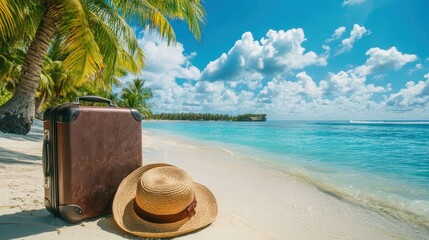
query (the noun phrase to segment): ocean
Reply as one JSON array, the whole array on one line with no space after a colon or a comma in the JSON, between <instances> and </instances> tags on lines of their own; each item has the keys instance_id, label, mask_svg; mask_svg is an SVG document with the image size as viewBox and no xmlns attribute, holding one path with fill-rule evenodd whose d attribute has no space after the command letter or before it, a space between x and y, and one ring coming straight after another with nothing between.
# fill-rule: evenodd
<instances>
[{"instance_id":1,"label":"ocean","mask_svg":"<svg viewBox=\"0 0 429 240\"><path fill-rule=\"evenodd\" d=\"M262 167L266 166L275 167L289 175L293 175L315 186L324 192L342 200L350 202L403 220L411 224L429 229L429 121L287 121L241 122L187 121L148 121L143 123L143 128L186 137L224 148L258 160Z\"/></svg>"}]
</instances>

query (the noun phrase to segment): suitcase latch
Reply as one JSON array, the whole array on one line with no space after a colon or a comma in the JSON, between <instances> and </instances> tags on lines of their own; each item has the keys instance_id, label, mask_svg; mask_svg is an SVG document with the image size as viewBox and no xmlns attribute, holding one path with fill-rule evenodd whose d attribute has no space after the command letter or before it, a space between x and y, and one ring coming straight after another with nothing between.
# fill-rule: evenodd
<instances>
[{"instance_id":1,"label":"suitcase latch","mask_svg":"<svg viewBox=\"0 0 429 240\"><path fill-rule=\"evenodd\" d=\"M49 188L50 186L50 182L49 184L50 178L49 177L45 177L44 179L45 181L44 182L44 186L45 188Z\"/></svg>"},{"instance_id":2,"label":"suitcase latch","mask_svg":"<svg viewBox=\"0 0 429 240\"><path fill-rule=\"evenodd\" d=\"M45 140L49 140L49 131L50 130L46 129L44 131L44 138Z\"/></svg>"}]
</instances>

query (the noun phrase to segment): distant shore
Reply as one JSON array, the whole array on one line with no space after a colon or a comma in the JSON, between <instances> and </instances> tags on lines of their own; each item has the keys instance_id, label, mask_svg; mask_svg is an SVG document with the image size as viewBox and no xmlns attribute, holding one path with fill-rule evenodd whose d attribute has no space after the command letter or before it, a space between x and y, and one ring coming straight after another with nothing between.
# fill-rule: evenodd
<instances>
[{"instance_id":1,"label":"distant shore","mask_svg":"<svg viewBox=\"0 0 429 240\"><path fill-rule=\"evenodd\" d=\"M162 113L158 114L153 114L149 120L178 120L199 121L266 121L266 114L244 114L233 116L226 114L199 113Z\"/></svg>"},{"instance_id":2,"label":"distant shore","mask_svg":"<svg viewBox=\"0 0 429 240\"><path fill-rule=\"evenodd\" d=\"M186 170L195 180L207 186L216 196L220 212L216 220L211 226L193 234L183 236L178 239L394 239L425 239L425 232L421 232L397 220L348 203L320 191L316 188L262 162L256 159L251 159L232 150L150 130L143 129L143 164L162 162L173 164ZM41 121L36 121L29 135L23 136L0 133L0 239L16 238L31 239L129 239L134 237L119 230L110 215L88 220L76 225L68 224L48 213L43 206L43 178L41 161L42 135Z\"/></svg>"}]
</instances>

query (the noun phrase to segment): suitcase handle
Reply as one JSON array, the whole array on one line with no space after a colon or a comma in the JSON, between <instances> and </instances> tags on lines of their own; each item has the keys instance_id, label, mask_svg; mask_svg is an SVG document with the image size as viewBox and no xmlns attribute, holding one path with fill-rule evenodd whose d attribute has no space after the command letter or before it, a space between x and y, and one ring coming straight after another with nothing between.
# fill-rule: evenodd
<instances>
[{"instance_id":1,"label":"suitcase handle","mask_svg":"<svg viewBox=\"0 0 429 240\"><path fill-rule=\"evenodd\" d=\"M114 105L110 99L105 98L98 96L90 95L86 95L88 96L81 96L76 98L76 101L78 105L80 101L98 102L102 103L106 103L110 106L112 107L116 107L118 106Z\"/></svg>"},{"instance_id":2,"label":"suitcase handle","mask_svg":"<svg viewBox=\"0 0 429 240\"><path fill-rule=\"evenodd\" d=\"M43 142L43 150L42 154L43 168L44 176L47 177L50 175L50 168L49 163L50 165L49 158L49 141L45 139Z\"/></svg>"}]
</instances>

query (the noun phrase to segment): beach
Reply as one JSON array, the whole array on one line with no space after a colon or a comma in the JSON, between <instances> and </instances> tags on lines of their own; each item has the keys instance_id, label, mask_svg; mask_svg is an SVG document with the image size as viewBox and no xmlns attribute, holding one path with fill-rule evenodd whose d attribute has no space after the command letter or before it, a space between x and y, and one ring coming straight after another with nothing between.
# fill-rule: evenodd
<instances>
[{"instance_id":1,"label":"beach","mask_svg":"<svg viewBox=\"0 0 429 240\"><path fill-rule=\"evenodd\" d=\"M216 197L219 209L216 221L208 227L197 232L180 237L177 239L428 239L428 229L417 228L397 219L345 201L275 167L263 164L258 160L222 147L145 129L143 133L143 165L160 162L172 164L186 170L194 180L208 187ZM138 238L120 231L110 215L83 221L77 225L69 224L51 215L44 207L42 162L41 158L42 148L42 123L36 120L30 133L26 136L0 133L0 239L131 239Z\"/></svg>"}]
</instances>

